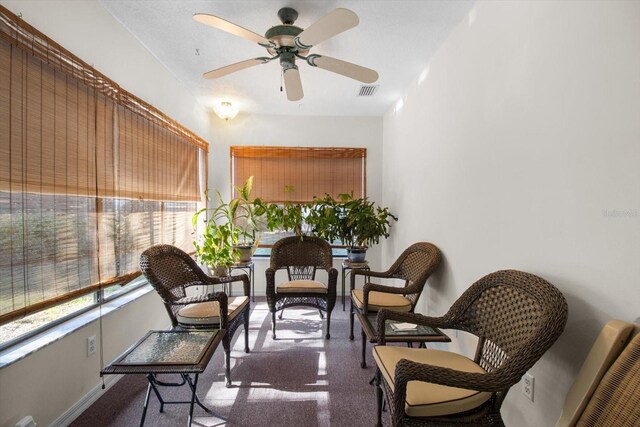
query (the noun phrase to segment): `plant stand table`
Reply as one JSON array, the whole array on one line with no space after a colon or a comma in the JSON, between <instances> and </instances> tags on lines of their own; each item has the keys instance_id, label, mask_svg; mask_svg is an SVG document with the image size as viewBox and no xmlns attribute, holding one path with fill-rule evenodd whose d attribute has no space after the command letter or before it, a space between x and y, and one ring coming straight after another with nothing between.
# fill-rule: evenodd
<instances>
[{"instance_id":1,"label":"plant stand table","mask_svg":"<svg viewBox=\"0 0 640 427\"><path fill-rule=\"evenodd\" d=\"M229 275L235 270L240 270L248 275L250 283L251 293L252 302L255 302L255 292L254 269L254 263L251 261L247 262L241 263L236 263L229 267ZM231 283L229 283L229 297L232 293Z\"/></svg>"},{"instance_id":2,"label":"plant stand table","mask_svg":"<svg viewBox=\"0 0 640 427\"><path fill-rule=\"evenodd\" d=\"M345 285L347 277L351 274L353 269L370 270L367 260L361 263L354 263L346 260L343 261L341 266L342 280L342 299L343 311L345 311Z\"/></svg>"},{"instance_id":3,"label":"plant stand table","mask_svg":"<svg viewBox=\"0 0 640 427\"><path fill-rule=\"evenodd\" d=\"M421 347L428 342L449 342L452 340L439 329L421 325L417 325L415 329L403 331L397 331L390 325L401 323L393 320L386 320L385 325L385 338L386 342L403 342L411 346L415 343L419 343ZM378 343L378 333L376 329L376 321L377 313L368 313L366 316L358 310L357 315L362 327L362 350L361 367L366 369L366 344L367 340L371 343Z\"/></svg>"},{"instance_id":4,"label":"plant stand table","mask_svg":"<svg viewBox=\"0 0 640 427\"><path fill-rule=\"evenodd\" d=\"M163 412L164 404L189 404L190 408L187 426L191 426L194 404L197 404L207 412L212 413L200 400L196 394L198 375L204 371L219 343L226 332L225 330L169 330L167 331L151 331L101 371L99 375L120 374L146 374L149 383L146 394L140 426L144 425L150 396L152 389L160 402L160 412ZM178 387L186 384L191 390L191 401L165 401L161 396L158 386L169 387ZM180 374L182 382L171 383L163 382L156 378L156 374Z\"/></svg>"}]
</instances>

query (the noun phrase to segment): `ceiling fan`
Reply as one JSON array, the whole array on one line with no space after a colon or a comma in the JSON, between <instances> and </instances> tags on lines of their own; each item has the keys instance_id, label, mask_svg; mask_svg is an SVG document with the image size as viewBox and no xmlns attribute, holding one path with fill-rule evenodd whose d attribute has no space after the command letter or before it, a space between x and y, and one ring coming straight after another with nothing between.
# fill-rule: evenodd
<instances>
[{"instance_id":1,"label":"ceiling fan","mask_svg":"<svg viewBox=\"0 0 640 427\"><path fill-rule=\"evenodd\" d=\"M256 43L265 48L270 56L250 59L216 69L206 73L202 76L207 79L216 79L241 70L278 59L282 68L287 98L291 101L297 101L303 98L303 90L296 59L304 60L311 66L321 68L366 83L374 83L378 78L378 73L371 69L323 55L309 54L309 50L314 46L324 41L358 25L359 21L358 17L353 11L342 8L336 9L305 29L293 25L298 16L298 12L291 7L284 7L277 12L282 24L271 27L263 36L216 16L202 13L195 14L193 18L199 22L227 32Z\"/></svg>"}]
</instances>

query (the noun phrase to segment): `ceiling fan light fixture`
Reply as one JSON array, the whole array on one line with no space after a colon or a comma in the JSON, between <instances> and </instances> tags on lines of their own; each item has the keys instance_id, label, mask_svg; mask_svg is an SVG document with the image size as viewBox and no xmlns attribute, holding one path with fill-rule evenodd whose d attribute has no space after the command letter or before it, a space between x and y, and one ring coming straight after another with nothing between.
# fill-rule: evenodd
<instances>
[{"instance_id":1,"label":"ceiling fan light fixture","mask_svg":"<svg viewBox=\"0 0 640 427\"><path fill-rule=\"evenodd\" d=\"M239 111L238 108L228 101L221 101L219 105L214 106L214 111L219 118L227 121L227 120L235 118Z\"/></svg>"}]
</instances>

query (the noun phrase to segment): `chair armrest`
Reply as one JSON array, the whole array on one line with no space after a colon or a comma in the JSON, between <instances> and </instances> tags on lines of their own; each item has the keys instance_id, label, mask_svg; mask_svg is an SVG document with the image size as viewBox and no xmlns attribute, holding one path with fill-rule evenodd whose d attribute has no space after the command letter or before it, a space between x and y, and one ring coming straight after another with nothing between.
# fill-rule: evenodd
<instances>
[{"instance_id":1,"label":"chair armrest","mask_svg":"<svg viewBox=\"0 0 640 427\"><path fill-rule=\"evenodd\" d=\"M243 288L244 296L249 296L250 290L250 282L247 274L243 273L238 275L231 275L223 277L211 277L210 279L215 281L220 284L227 283L237 282L242 281L243 283Z\"/></svg>"},{"instance_id":2,"label":"chair armrest","mask_svg":"<svg viewBox=\"0 0 640 427\"><path fill-rule=\"evenodd\" d=\"M403 388L406 394L406 386L409 381L420 381L471 390L485 392L497 392L510 388L514 383L509 376L500 375L500 369L490 373L475 373L460 371L454 369L415 362L405 359L401 359L396 366L394 378L394 387L396 392Z\"/></svg>"},{"instance_id":3,"label":"chair armrest","mask_svg":"<svg viewBox=\"0 0 640 427\"><path fill-rule=\"evenodd\" d=\"M392 277L385 272L377 272L368 270L356 269L352 269L350 276L350 289L352 292L355 288L356 279L356 275L360 275L365 276L365 282L367 277L388 278Z\"/></svg>"},{"instance_id":4,"label":"chair armrest","mask_svg":"<svg viewBox=\"0 0 640 427\"><path fill-rule=\"evenodd\" d=\"M385 329L384 325L386 320L392 320L439 328L444 329L451 329L453 326L447 317L432 317L410 312L399 312L386 309L383 309L378 312L376 320L376 325L377 331L382 331L378 336L378 343L381 345L385 345Z\"/></svg>"},{"instance_id":5,"label":"chair armrest","mask_svg":"<svg viewBox=\"0 0 640 427\"><path fill-rule=\"evenodd\" d=\"M212 286L235 282L242 281L243 283L243 290L245 296L249 296L250 283L247 275L243 273L238 275L218 276L214 276L202 275L202 281L197 281L189 283L184 286L185 288L195 286Z\"/></svg>"}]
</instances>

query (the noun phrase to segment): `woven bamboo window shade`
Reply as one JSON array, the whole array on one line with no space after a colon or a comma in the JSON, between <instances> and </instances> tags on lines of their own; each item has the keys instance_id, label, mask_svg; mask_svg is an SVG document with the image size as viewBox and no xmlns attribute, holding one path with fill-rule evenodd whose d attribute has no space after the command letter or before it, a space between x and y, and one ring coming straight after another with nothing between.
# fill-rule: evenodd
<instances>
[{"instance_id":1,"label":"woven bamboo window shade","mask_svg":"<svg viewBox=\"0 0 640 427\"><path fill-rule=\"evenodd\" d=\"M232 146L230 150L232 166L232 184L240 187L249 176L254 176L252 196L271 202L286 202L303 203L312 201L314 196L322 197L326 194L336 197L342 193L353 193L355 197L364 197L366 193L366 148L317 147Z\"/></svg>"},{"instance_id":2,"label":"woven bamboo window shade","mask_svg":"<svg viewBox=\"0 0 640 427\"><path fill-rule=\"evenodd\" d=\"M190 219L203 192L200 184L207 143L159 111L134 96L4 8L0 5L0 248L0 324L52 306L111 284L122 284L137 276L139 253L151 244L164 242L190 249Z\"/></svg>"}]
</instances>

